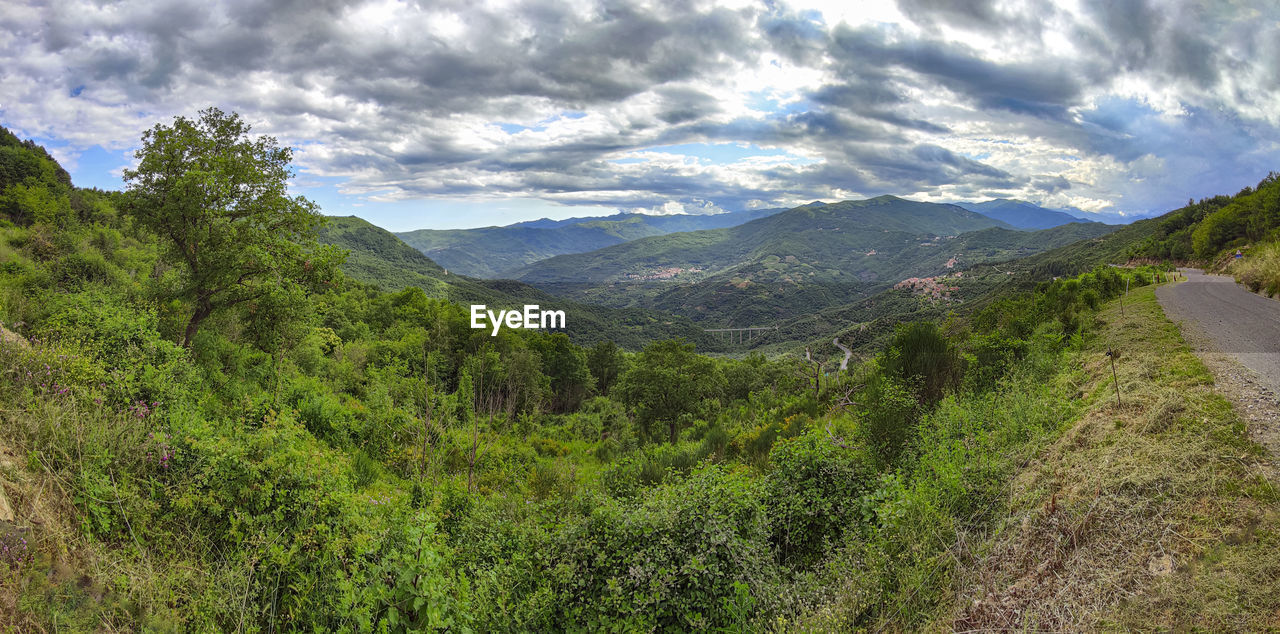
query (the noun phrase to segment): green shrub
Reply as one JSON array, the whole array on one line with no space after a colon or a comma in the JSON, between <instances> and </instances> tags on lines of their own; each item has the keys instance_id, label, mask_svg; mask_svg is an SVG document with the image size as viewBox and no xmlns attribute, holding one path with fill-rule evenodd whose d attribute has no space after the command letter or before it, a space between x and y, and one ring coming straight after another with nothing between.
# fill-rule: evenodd
<instances>
[{"instance_id":1,"label":"green shrub","mask_svg":"<svg viewBox=\"0 0 1280 634\"><path fill-rule=\"evenodd\" d=\"M357 621L358 629L364 631L377 631L381 625L388 631L420 632L431 631L468 631L473 620L470 602L470 590L466 580L449 567L446 555L448 549L435 531L431 518L423 511L405 522L392 548L384 556L371 576L375 580L388 582L371 585L366 600L378 607L377 616Z\"/></svg>"},{"instance_id":2,"label":"green shrub","mask_svg":"<svg viewBox=\"0 0 1280 634\"><path fill-rule=\"evenodd\" d=\"M659 488L633 506L603 498L593 503L590 515L573 523L557 536L548 569L558 591L555 600L558 627L629 630L701 630L744 627L743 612L767 613L778 580L769 545L768 520L757 483L745 475L711 466L675 483ZM752 611L742 609L750 596L756 602Z\"/></svg>"},{"instance_id":3,"label":"green shrub","mask_svg":"<svg viewBox=\"0 0 1280 634\"><path fill-rule=\"evenodd\" d=\"M543 437L533 437L528 441L538 454L544 457L559 457L569 455L570 451L566 446L554 440Z\"/></svg>"},{"instance_id":4,"label":"green shrub","mask_svg":"<svg viewBox=\"0 0 1280 634\"><path fill-rule=\"evenodd\" d=\"M1262 245L1250 249L1244 258L1232 262L1229 268L1237 280L1253 292L1263 294L1271 297L1280 296L1280 242Z\"/></svg>"},{"instance_id":5,"label":"green shrub","mask_svg":"<svg viewBox=\"0 0 1280 634\"><path fill-rule=\"evenodd\" d=\"M375 481L378 477L381 470L378 462L372 458L362 450L358 450L352 455L351 462L353 477L353 481L355 489L363 489Z\"/></svg>"},{"instance_id":6,"label":"green shrub","mask_svg":"<svg viewBox=\"0 0 1280 634\"><path fill-rule=\"evenodd\" d=\"M879 458L883 464L893 464L906 446L913 434L920 414L920 407L911 390L898 380L877 372L870 375L858 396L858 402L866 404L858 411L858 429L860 438Z\"/></svg>"},{"instance_id":7,"label":"green shrub","mask_svg":"<svg viewBox=\"0 0 1280 634\"><path fill-rule=\"evenodd\" d=\"M765 483L765 504L771 520L771 538L782 563L801 565L812 563L823 556L833 544L840 543L844 531L857 523L862 493L875 478L874 461L861 446L836 437L825 430L811 429L803 435L777 442L770 455L771 468Z\"/></svg>"},{"instance_id":8,"label":"green shrub","mask_svg":"<svg viewBox=\"0 0 1280 634\"><path fill-rule=\"evenodd\" d=\"M952 389L959 384L963 373L962 359L946 336L934 322L915 322L897 328L886 351L879 357L885 374L915 387L921 403L928 407L941 400L947 390Z\"/></svg>"},{"instance_id":9,"label":"green shrub","mask_svg":"<svg viewBox=\"0 0 1280 634\"><path fill-rule=\"evenodd\" d=\"M118 273L112 265L108 263L97 250L90 251L78 251L65 255L56 263L54 276L60 286L71 288L77 287L83 284L106 284L114 282L118 277Z\"/></svg>"}]
</instances>

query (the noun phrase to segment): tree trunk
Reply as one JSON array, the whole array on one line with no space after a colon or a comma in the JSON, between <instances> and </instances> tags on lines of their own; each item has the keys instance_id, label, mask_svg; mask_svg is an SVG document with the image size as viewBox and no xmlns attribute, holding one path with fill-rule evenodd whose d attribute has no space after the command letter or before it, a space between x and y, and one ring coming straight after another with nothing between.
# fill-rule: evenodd
<instances>
[{"instance_id":1,"label":"tree trunk","mask_svg":"<svg viewBox=\"0 0 1280 634\"><path fill-rule=\"evenodd\" d=\"M477 420L473 425L473 433L472 444L470 452L468 466L467 489L469 494L474 491L474 479L475 469L478 447L478 414L476 415Z\"/></svg>"},{"instance_id":2,"label":"tree trunk","mask_svg":"<svg viewBox=\"0 0 1280 634\"><path fill-rule=\"evenodd\" d=\"M189 349L192 342L201 322L210 315L212 311L212 307L207 300L200 302L188 323L183 337L182 346Z\"/></svg>"}]
</instances>

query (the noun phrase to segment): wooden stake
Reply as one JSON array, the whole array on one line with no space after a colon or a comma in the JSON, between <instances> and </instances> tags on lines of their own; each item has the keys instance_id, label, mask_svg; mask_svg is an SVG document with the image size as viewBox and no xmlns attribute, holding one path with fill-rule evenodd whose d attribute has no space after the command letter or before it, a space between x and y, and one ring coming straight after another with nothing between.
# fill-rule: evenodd
<instances>
[{"instance_id":1,"label":"wooden stake","mask_svg":"<svg viewBox=\"0 0 1280 634\"><path fill-rule=\"evenodd\" d=\"M1122 405L1121 400L1120 393L1115 365L1115 354L1109 345L1107 355L1111 360L1111 366L1113 373L1113 384L1115 389L1118 407Z\"/></svg>"}]
</instances>

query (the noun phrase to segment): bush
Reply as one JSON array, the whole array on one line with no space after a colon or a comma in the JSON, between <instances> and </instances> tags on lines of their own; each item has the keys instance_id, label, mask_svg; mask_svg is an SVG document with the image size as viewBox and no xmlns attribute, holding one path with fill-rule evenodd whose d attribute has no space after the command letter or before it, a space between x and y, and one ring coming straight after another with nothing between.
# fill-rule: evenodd
<instances>
[{"instance_id":1,"label":"bush","mask_svg":"<svg viewBox=\"0 0 1280 634\"><path fill-rule=\"evenodd\" d=\"M894 463L912 436L920 414L919 405L912 393L902 382L881 373L871 373L858 396L858 402L865 404L858 414L858 431L862 440L879 458L882 464L889 465Z\"/></svg>"},{"instance_id":2,"label":"bush","mask_svg":"<svg viewBox=\"0 0 1280 634\"><path fill-rule=\"evenodd\" d=\"M887 350L880 357L884 373L916 388L918 399L928 408L940 400L947 390L957 386L962 376L962 360L946 336L934 322L915 322L897 328Z\"/></svg>"},{"instance_id":3,"label":"bush","mask_svg":"<svg viewBox=\"0 0 1280 634\"><path fill-rule=\"evenodd\" d=\"M332 468L342 457L313 439L302 427L283 415L258 428L230 435L193 435L187 440L191 459L177 467L187 470L191 485L172 500L173 509L190 527L208 538L215 549L236 553L254 566L256 574L245 595L249 604L247 613L265 619L276 614L281 629L335 629L342 623L374 621L377 615L376 592L370 597L369 584L374 583L379 537L401 522L390 517L394 508L354 492L349 470Z\"/></svg>"},{"instance_id":4,"label":"bush","mask_svg":"<svg viewBox=\"0 0 1280 634\"><path fill-rule=\"evenodd\" d=\"M837 439L824 430L812 429L803 435L778 441L770 455L771 469L766 480L765 503L771 518L771 538L781 562L796 565L807 565L822 557L832 544L839 543L844 531L858 522L859 498L875 476L874 462L860 446Z\"/></svg>"},{"instance_id":5,"label":"bush","mask_svg":"<svg viewBox=\"0 0 1280 634\"><path fill-rule=\"evenodd\" d=\"M471 622L470 595L468 583L449 567L446 555L448 551L439 536L429 515L424 512L420 512L405 523L371 577L379 582L371 586L365 601L377 606L376 617L357 622L361 631L375 631L374 622L392 631L467 631Z\"/></svg>"},{"instance_id":6,"label":"bush","mask_svg":"<svg viewBox=\"0 0 1280 634\"><path fill-rule=\"evenodd\" d=\"M634 506L605 499L595 502L591 513L558 534L549 567L558 593L555 600L560 627L633 631L706 630L716 628L744 628L743 614L768 611L777 579L769 545L768 521L757 484L745 475L710 466L686 479L656 490Z\"/></svg>"},{"instance_id":7,"label":"bush","mask_svg":"<svg viewBox=\"0 0 1280 634\"><path fill-rule=\"evenodd\" d=\"M993 388L1000 377L1004 376L1015 363L1025 357L1028 349L1028 343L1025 339L1009 337L997 332L990 332L972 337L964 344L969 356L969 361L965 376L965 385L971 391L981 391Z\"/></svg>"},{"instance_id":8,"label":"bush","mask_svg":"<svg viewBox=\"0 0 1280 634\"><path fill-rule=\"evenodd\" d=\"M64 256L56 263L54 276L60 286L71 288L77 287L83 284L107 284L115 281L119 275L115 268L107 262L98 250L74 252Z\"/></svg>"},{"instance_id":9,"label":"bush","mask_svg":"<svg viewBox=\"0 0 1280 634\"><path fill-rule=\"evenodd\" d=\"M1229 270L1239 282L1246 286L1252 292L1265 294L1270 297L1280 296L1280 242L1259 246L1249 250L1246 257L1231 263Z\"/></svg>"}]
</instances>

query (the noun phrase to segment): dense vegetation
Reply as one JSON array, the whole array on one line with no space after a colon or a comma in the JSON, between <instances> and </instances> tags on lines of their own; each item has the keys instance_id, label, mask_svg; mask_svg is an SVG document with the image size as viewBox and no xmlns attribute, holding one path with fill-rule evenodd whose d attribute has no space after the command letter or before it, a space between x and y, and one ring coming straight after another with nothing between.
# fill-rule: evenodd
<instances>
[{"instance_id":1,"label":"dense vegetation","mask_svg":"<svg viewBox=\"0 0 1280 634\"><path fill-rule=\"evenodd\" d=\"M1233 251L1253 243L1280 241L1280 175L1272 172L1255 187L1246 187L1234 196L1221 195L1188 202L1187 206L1163 216L1156 232L1138 251L1138 255L1176 260L1209 262L1215 260L1225 251Z\"/></svg>"},{"instance_id":2,"label":"dense vegetation","mask_svg":"<svg viewBox=\"0 0 1280 634\"><path fill-rule=\"evenodd\" d=\"M1271 297L1280 296L1280 240L1267 244L1262 244L1250 250L1247 257L1232 262L1229 266L1230 272L1243 284L1252 291L1264 294Z\"/></svg>"},{"instance_id":3,"label":"dense vegetation","mask_svg":"<svg viewBox=\"0 0 1280 634\"><path fill-rule=\"evenodd\" d=\"M1253 291L1280 296L1280 211L1280 175L1272 172L1255 187L1246 187L1234 196L1221 195L1196 201L1188 201L1188 205L1163 217L1153 235L1134 251L1135 256L1193 262L1214 270L1230 272ZM1244 256L1239 259L1232 257L1238 252Z\"/></svg>"},{"instance_id":4,"label":"dense vegetation","mask_svg":"<svg viewBox=\"0 0 1280 634\"><path fill-rule=\"evenodd\" d=\"M313 289L285 283L292 271L272 271L283 290L212 310L181 347L200 296L189 292L196 269L168 255L178 242L153 230L146 192L106 193L72 189L51 158L8 142L0 223L0 321L21 337L0 333L0 454L19 457L0 466L14 485L16 506L40 521L20 547L7 526L0 564L0 599L14 608L3 617L18 628L253 630L801 629L924 624L949 597L946 553L962 535L982 532L1001 512L1006 484L1024 462L1078 412L1079 402L1062 398L1064 355L1087 344L1097 308L1126 288L1151 283L1155 271L1102 268L1002 297L964 321L901 324L874 356L840 373L821 356L714 360L682 341L654 341L633 355L606 340L584 348L564 334L506 330L495 336L469 327L466 308L413 286L386 291L334 272ZM208 203L187 209L186 218L238 221L241 210ZM185 175L221 182L226 161ZM230 264L258 271L255 260Z\"/></svg>"}]
</instances>

